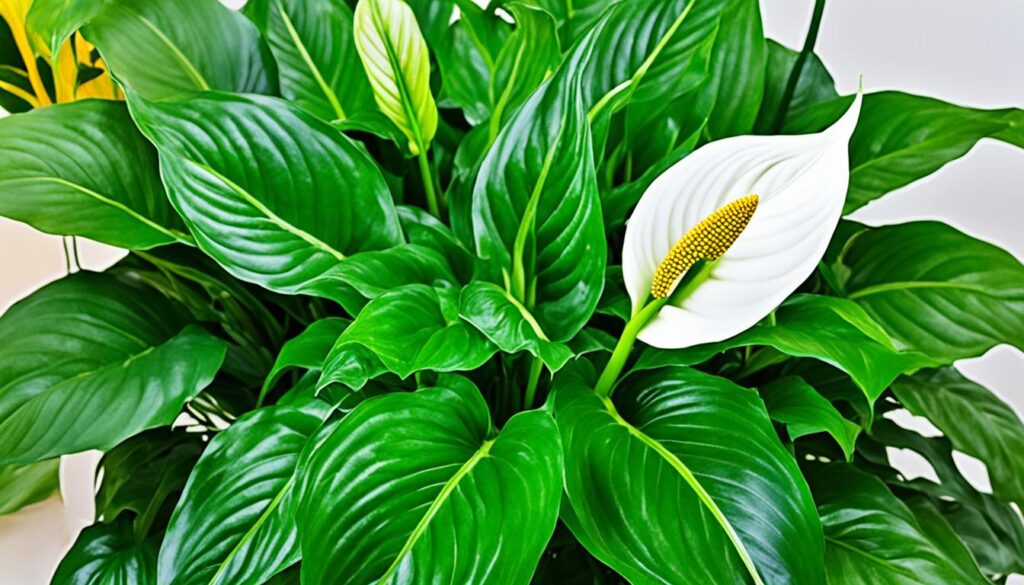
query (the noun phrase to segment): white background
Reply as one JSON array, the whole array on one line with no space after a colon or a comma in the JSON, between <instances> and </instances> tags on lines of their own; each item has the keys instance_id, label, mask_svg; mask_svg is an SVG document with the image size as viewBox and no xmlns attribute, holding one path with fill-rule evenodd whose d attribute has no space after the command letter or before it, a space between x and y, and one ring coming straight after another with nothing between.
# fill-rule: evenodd
<instances>
[{"instance_id":1,"label":"white background","mask_svg":"<svg viewBox=\"0 0 1024 585\"><path fill-rule=\"evenodd\" d=\"M951 0L831 0L825 14L817 48L842 93L853 92L862 74L866 91L898 89L977 107L1024 107L1024 4L1017 0L978 0L968 3ZM942 219L967 232L1007 248L1019 258L1024 257L1024 150L986 139L968 155L925 180L908 187L861 211L855 218L874 224L920 219ZM0 585L40 585L47 582L61 555L91 513L91 469L96 456L88 454L72 458L67 478L71 487L66 507L57 497L8 517L0 517ZM65 268L59 239L0 218L0 310L46 282L61 276ZM958 364L965 373L993 390L1024 413L1024 358L1018 350L1001 347L980 358ZM813 0L761 0L766 33L790 47L801 47ZM86 242L82 246L83 265L100 270L119 258L119 251ZM985 488L987 481L984 466L961 457L972 483ZM909 472L930 475L927 465L906 454L896 454Z\"/></svg>"}]
</instances>

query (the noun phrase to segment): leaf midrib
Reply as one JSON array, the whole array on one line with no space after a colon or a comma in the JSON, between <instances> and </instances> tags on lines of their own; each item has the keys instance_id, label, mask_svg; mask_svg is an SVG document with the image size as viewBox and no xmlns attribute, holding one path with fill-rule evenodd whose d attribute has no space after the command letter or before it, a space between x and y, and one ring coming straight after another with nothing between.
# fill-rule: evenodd
<instances>
[{"instance_id":1,"label":"leaf midrib","mask_svg":"<svg viewBox=\"0 0 1024 585\"><path fill-rule=\"evenodd\" d=\"M444 485L439 493L434 499L426 512L410 535L390 566L378 582L379 585L386 583L397 570L400 564L426 530L429 524L440 508L465 476L469 474L479 461L487 457L496 439L489 439L484 441L480 448L468 459Z\"/></svg>"},{"instance_id":2,"label":"leaf midrib","mask_svg":"<svg viewBox=\"0 0 1024 585\"><path fill-rule=\"evenodd\" d=\"M877 294L912 289L950 289L971 292L998 299L1006 298L984 287L962 283L938 281L896 281L866 287L848 294L848 299L856 299Z\"/></svg>"},{"instance_id":3,"label":"leaf midrib","mask_svg":"<svg viewBox=\"0 0 1024 585\"><path fill-rule=\"evenodd\" d=\"M654 439L650 437L632 425L619 414L610 399L603 397L601 399L607 411L616 423L624 427L631 434L656 453L678 473L694 492L700 501L705 505L724 531L756 585L764 585L762 578L735 530L724 514L690 469L674 454Z\"/></svg>"},{"instance_id":4,"label":"leaf midrib","mask_svg":"<svg viewBox=\"0 0 1024 585\"><path fill-rule=\"evenodd\" d=\"M310 71L321 90L330 104L339 122L348 119L336 93L327 83L318 67L314 62L298 33L282 2L278 1L277 6L283 23L293 44Z\"/></svg>"},{"instance_id":5,"label":"leaf midrib","mask_svg":"<svg viewBox=\"0 0 1024 585\"><path fill-rule=\"evenodd\" d=\"M201 91L209 91L211 87L196 67L173 41L162 32L158 27L142 14L134 11L132 11L135 15L143 24L147 28L170 50L172 54L182 67L186 74L197 87Z\"/></svg>"}]
</instances>

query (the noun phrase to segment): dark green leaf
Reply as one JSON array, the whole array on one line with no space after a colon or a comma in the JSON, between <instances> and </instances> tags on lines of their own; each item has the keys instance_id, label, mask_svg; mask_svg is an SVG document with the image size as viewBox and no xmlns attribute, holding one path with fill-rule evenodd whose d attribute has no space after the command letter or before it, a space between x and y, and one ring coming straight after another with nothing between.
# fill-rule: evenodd
<instances>
[{"instance_id":1,"label":"dark green leaf","mask_svg":"<svg viewBox=\"0 0 1024 585\"><path fill-rule=\"evenodd\" d=\"M767 43L768 54L766 66L764 97L756 128L757 132L763 134L773 133L773 128L783 95L799 53L769 39ZM806 109L819 103L833 100L838 97L833 79L817 55L812 53L804 63L801 73L782 121L798 118Z\"/></svg>"},{"instance_id":2,"label":"dark green leaf","mask_svg":"<svg viewBox=\"0 0 1024 585\"><path fill-rule=\"evenodd\" d=\"M555 380L555 414L565 449L567 504L563 506L563 518L589 551L633 583L741 583L751 579L759 583L818 583L823 581L821 529L808 488L794 460L780 442L756 393L724 380L686 368L667 368L628 377L615 392L614 401L604 400L570 372Z\"/></svg>"},{"instance_id":3,"label":"dark green leaf","mask_svg":"<svg viewBox=\"0 0 1024 585\"><path fill-rule=\"evenodd\" d=\"M953 543L959 550L957 556L949 556L949 534L934 532L931 521L923 527L911 510L889 492L881 481L844 464L832 464L821 470L811 481L825 531L826 551L826 570L829 582L847 585L927 585L937 583L987 583L984 579L961 543Z\"/></svg>"},{"instance_id":4,"label":"dark green leaf","mask_svg":"<svg viewBox=\"0 0 1024 585\"><path fill-rule=\"evenodd\" d=\"M159 541L155 536L139 543L135 539L129 517L123 517L111 524L97 523L87 528L80 533L74 544L64 557L51 581L51 585L156 585L156 564Z\"/></svg>"},{"instance_id":5,"label":"dark green leaf","mask_svg":"<svg viewBox=\"0 0 1024 585\"><path fill-rule=\"evenodd\" d=\"M13 513L28 505L45 500L55 493L59 487L59 458L22 465L8 465L0 467L0 515Z\"/></svg>"},{"instance_id":6,"label":"dark green leaf","mask_svg":"<svg viewBox=\"0 0 1024 585\"><path fill-rule=\"evenodd\" d=\"M260 583L299 559L299 551L294 516L295 471L302 452L327 415L326 405L302 410L290 407L270 407L257 410L240 419L212 441L190 477L172 518L160 550L159 571L160 583L165 585Z\"/></svg>"},{"instance_id":7,"label":"dark green leaf","mask_svg":"<svg viewBox=\"0 0 1024 585\"><path fill-rule=\"evenodd\" d=\"M489 117L493 104L492 81L499 52L509 34L509 24L492 12L484 10L471 1L463 1L459 3L460 18L447 29L444 42L434 48L444 81L444 97L446 101L463 110L463 114L472 125L477 125Z\"/></svg>"},{"instance_id":8,"label":"dark green leaf","mask_svg":"<svg viewBox=\"0 0 1024 585\"><path fill-rule=\"evenodd\" d=\"M1024 266L1005 250L966 235L940 222L914 222L865 230L851 238L842 253L836 270L845 291L891 334L899 347L919 351L942 363L979 355L1003 342L1024 349Z\"/></svg>"},{"instance_id":9,"label":"dark green leaf","mask_svg":"<svg viewBox=\"0 0 1024 585\"><path fill-rule=\"evenodd\" d=\"M921 371L913 376L899 378L894 384L893 389L902 404L913 414L925 417L948 437L955 448L986 463L994 494L1002 499L1024 505L1024 462L1020 456L1024 451L1024 425L1013 409L984 387L966 378L953 368Z\"/></svg>"},{"instance_id":10,"label":"dark green leaf","mask_svg":"<svg viewBox=\"0 0 1024 585\"><path fill-rule=\"evenodd\" d=\"M195 0L185 3L174 0L105 0L103 10L89 22L83 34L97 47L116 78L128 88L150 100L214 89L235 92L271 94L278 90L273 58L255 26L249 20L215 0Z\"/></svg>"},{"instance_id":11,"label":"dark green leaf","mask_svg":"<svg viewBox=\"0 0 1024 585\"><path fill-rule=\"evenodd\" d=\"M132 97L131 108L138 124L160 150L161 172L172 202L185 219L200 247L236 277L285 294L307 293L343 301L348 298L343 286L327 277L349 255L361 251L386 248L402 242L397 214L379 169L361 148L328 125L296 107L272 98L207 93L188 99L154 102Z\"/></svg>"},{"instance_id":12,"label":"dark green leaf","mask_svg":"<svg viewBox=\"0 0 1024 585\"><path fill-rule=\"evenodd\" d=\"M790 438L794 440L807 435L823 432L829 433L840 446L848 460L852 458L855 443L861 428L857 425L844 418L829 401L803 380L797 377L786 377L774 381L761 388L761 393L771 418L786 425Z\"/></svg>"},{"instance_id":13,"label":"dark green leaf","mask_svg":"<svg viewBox=\"0 0 1024 585\"><path fill-rule=\"evenodd\" d=\"M350 413L315 452L304 470L299 511L303 581L320 584L385 582L420 583L528 583L555 525L561 494L561 450L557 429L549 414L542 411L523 412L512 417L500 432L493 428L485 402L470 382L443 376L438 388L388 395L366 401Z\"/></svg>"},{"instance_id":14,"label":"dark green leaf","mask_svg":"<svg viewBox=\"0 0 1024 585\"><path fill-rule=\"evenodd\" d=\"M351 321L342 318L328 317L317 321L311 324L301 333L284 344L267 376L261 391L260 404L270 389L287 369L296 368L316 372L320 371L325 359L339 337Z\"/></svg>"},{"instance_id":15,"label":"dark green leaf","mask_svg":"<svg viewBox=\"0 0 1024 585\"><path fill-rule=\"evenodd\" d=\"M166 198L158 173L156 152L135 127L123 103L90 100L58 105L0 120L0 215L25 222L47 233L83 236L121 247L141 249L190 238L184 231L184 226Z\"/></svg>"},{"instance_id":16,"label":"dark green leaf","mask_svg":"<svg viewBox=\"0 0 1024 585\"><path fill-rule=\"evenodd\" d=\"M225 343L188 322L180 308L156 293L127 285L109 277L83 271L42 288L10 308L0 320L0 437L0 464L35 461L90 449L108 449L141 430L171 424L185 403L210 383L225 357Z\"/></svg>"}]
</instances>

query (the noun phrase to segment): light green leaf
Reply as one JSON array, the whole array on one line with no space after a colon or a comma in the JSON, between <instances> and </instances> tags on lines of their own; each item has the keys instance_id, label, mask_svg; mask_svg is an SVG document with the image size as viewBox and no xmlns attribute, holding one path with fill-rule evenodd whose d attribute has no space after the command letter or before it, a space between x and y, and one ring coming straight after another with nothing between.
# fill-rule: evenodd
<instances>
[{"instance_id":1,"label":"light green leaf","mask_svg":"<svg viewBox=\"0 0 1024 585\"><path fill-rule=\"evenodd\" d=\"M909 508L889 492L882 482L846 464L835 463L821 469L811 480L825 533L826 551L826 570L829 583L848 585L928 585L936 583L987 583L961 543L955 543L960 550L956 556L949 555L948 533L935 533L930 522L923 527Z\"/></svg>"},{"instance_id":2,"label":"light green leaf","mask_svg":"<svg viewBox=\"0 0 1024 585\"><path fill-rule=\"evenodd\" d=\"M8 465L0 467L0 515L11 514L31 504L45 500L55 493L59 487L59 458L22 465Z\"/></svg>"},{"instance_id":3,"label":"light green leaf","mask_svg":"<svg viewBox=\"0 0 1024 585\"><path fill-rule=\"evenodd\" d=\"M353 11L346 3L338 0L254 0L247 3L244 10L263 32L277 61L282 95L307 110L325 120L343 121L361 112L376 111L369 83L355 48L353 36Z\"/></svg>"},{"instance_id":4,"label":"light green leaf","mask_svg":"<svg viewBox=\"0 0 1024 585\"><path fill-rule=\"evenodd\" d=\"M26 29L40 36L48 49L50 54L55 57L59 54L61 47L70 36L104 8L106 0L32 0L26 20Z\"/></svg>"},{"instance_id":5,"label":"light green leaf","mask_svg":"<svg viewBox=\"0 0 1024 585\"><path fill-rule=\"evenodd\" d=\"M1024 266L1010 254L995 246L971 237L939 222L913 222L861 231L850 239L841 254L836 270L846 294L863 307L894 339L899 347L924 353L939 363L948 364L955 360L980 355L995 345L1005 342L1024 349Z\"/></svg>"},{"instance_id":6,"label":"light green leaf","mask_svg":"<svg viewBox=\"0 0 1024 585\"><path fill-rule=\"evenodd\" d=\"M150 100L214 89L234 92L273 94L278 90L273 59L257 29L249 20L215 0L192 0L186 3L175 0L105 0L104 8L92 19L84 31L85 36L96 46L118 80L128 88Z\"/></svg>"},{"instance_id":7,"label":"light green leaf","mask_svg":"<svg viewBox=\"0 0 1024 585\"><path fill-rule=\"evenodd\" d=\"M794 459L781 444L756 393L719 378L678 366L629 376L615 392L613 401L601 398L569 369L555 380L554 411L565 449L565 485L567 500L562 509L563 519L592 554L635 584L674 583L820 583L823 579L821 529L808 488Z\"/></svg>"},{"instance_id":8,"label":"light green leaf","mask_svg":"<svg viewBox=\"0 0 1024 585\"><path fill-rule=\"evenodd\" d=\"M677 350L646 349L633 369L647 369L668 365L696 365L728 349L751 346L764 345L790 356L815 358L834 366L850 375L872 404L898 375L934 364L931 360L920 354L896 351L885 334L871 318L853 302L833 297L801 295L788 300L775 313L776 324L760 324L726 341Z\"/></svg>"},{"instance_id":9,"label":"light green leaf","mask_svg":"<svg viewBox=\"0 0 1024 585\"><path fill-rule=\"evenodd\" d=\"M987 467L994 494L1002 499L1024 505L1024 463L1020 455L1024 450L1024 425L1013 409L984 387L966 378L953 368L920 371L913 376L902 377L893 384L893 389L902 404L913 414L925 417L948 437L955 448L984 462Z\"/></svg>"},{"instance_id":10,"label":"light green leaf","mask_svg":"<svg viewBox=\"0 0 1024 585\"><path fill-rule=\"evenodd\" d=\"M492 426L487 405L471 382L443 376L437 388L388 395L368 400L351 412L319 447L304 468L298 514L303 560L302 581L327 585L349 583L528 583L555 525L561 496L561 454L558 432L548 412L532 411L515 414L499 432Z\"/></svg>"},{"instance_id":11,"label":"light green leaf","mask_svg":"<svg viewBox=\"0 0 1024 585\"><path fill-rule=\"evenodd\" d=\"M46 233L83 236L120 247L142 249L172 242L190 240L181 221L167 199L159 179L156 152L135 127L124 104L110 101L90 100L60 105L0 119L0 215L24 222Z\"/></svg>"},{"instance_id":12,"label":"light green leaf","mask_svg":"<svg viewBox=\"0 0 1024 585\"><path fill-rule=\"evenodd\" d=\"M241 418L213 439L192 473L168 527L159 555L159 584L164 585L206 585L242 583L260 584L299 559L299 549L294 514L295 472L303 453L326 417L328 410L322 402L320 407L302 409L275 406L257 410Z\"/></svg>"},{"instance_id":13,"label":"light green leaf","mask_svg":"<svg viewBox=\"0 0 1024 585\"><path fill-rule=\"evenodd\" d=\"M766 384L760 390L771 418L784 424L792 441L813 433L827 432L837 441L848 461L852 459L855 443L860 430L860 426L844 418L830 402L802 379L791 375Z\"/></svg>"},{"instance_id":14,"label":"light green leaf","mask_svg":"<svg viewBox=\"0 0 1024 585\"><path fill-rule=\"evenodd\" d=\"M436 132L438 112L430 88L430 71L429 54L412 9L402 0L359 0L355 10L355 43L379 108L407 136L409 149L414 155L426 151Z\"/></svg>"},{"instance_id":15,"label":"light green leaf","mask_svg":"<svg viewBox=\"0 0 1024 585\"><path fill-rule=\"evenodd\" d=\"M350 320L336 317L328 317L316 321L309 325L302 333L286 342L282 347L270 371L267 375L260 394L259 404L262 404L267 393L280 378L285 371L292 368L300 368L307 371L318 372L328 354L340 335L351 322Z\"/></svg>"},{"instance_id":16,"label":"light green leaf","mask_svg":"<svg viewBox=\"0 0 1024 585\"><path fill-rule=\"evenodd\" d=\"M0 464L31 462L90 449L107 449L142 430L169 424L177 417L183 405L211 382L225 355L227 344L188 322L180 307L154 292L127 285L109 277L83 271L46 286L13 306L0 319L0 437Z\"/></svg>"},{"instance_id":17,"label":"light green leaf","mask_svg":"<svg viewBox=\"0 0 1024 585\"><path fill-rule=\"evenodd\" d=\"M160 152L162 175L171 200L196 238L198 245L234 276L284 294L311 294L345 302L351 296L341 284L327 277L349 255L362 251L386 248L403 242L397 214L380 170L359 146L325 123L302 110L278 99L217 93L206 93L186 99L153 102L130 96L133 117Z\"/></svg>"},{"instance_id":18,"label":"light green leaf","mask_svg":"<svg viewBox=\"0 0 1024 585\"><path fill-rule=\"evenodd\" d=\"M133 533L131 521L128 517L122 517L112 523L98 523L84 529L78 536L74 544L63 558L50 585L110 584L115 585L156 585L156 565L159 540L155 536L138 543Z\"/></svg>"},{"instance_id":19,"label":"light green leaf","mask_svg":"<svg viewBox=\"0 0 1024 585\"><path fill-rule=\"evenodd\" d=\"M460 316L471 323L504 352L513 353L525 350L543 361L551 372L557 371L574 355L567 345L559 343L552 343L531 314L503 289L491 283L474 281L463 289L460 296Z\"/></svg>"}]
</instances>

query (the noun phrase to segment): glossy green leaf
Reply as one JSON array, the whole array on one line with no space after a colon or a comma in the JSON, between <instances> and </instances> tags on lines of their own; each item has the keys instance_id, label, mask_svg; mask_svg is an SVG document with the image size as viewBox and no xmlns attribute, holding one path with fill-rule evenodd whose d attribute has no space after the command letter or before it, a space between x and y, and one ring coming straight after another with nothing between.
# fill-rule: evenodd
<instances>
[{"instance_id":1,"label":"glossy green leaf","mask_svg":"<svg viewBox=\"0 0 1024 585\"><path fill-rule=\"evenodd\" d=\"M0 437L0 464L30 462L91 449L108 449L139 431L172 423L184 405L211 382L225 356L225 343L187 321L180 308L156 293L126 285L110 277L83 271L46 286L13 306L0 319Z\"/></svg>"},{"instance_id":2,"label":"glossy green leaf","mask_svg":"<svg viewBox=\"0 0 1024 585\"><path fill-rule=\"evenodd\" d=\"M455 8L455 0L405 0L414 13L419 27L428 44L432 47L436 47L443 42L444 36L451 22Z\"/></svg>"},{"instance_id":3,"label":"glossy green leaf","mask_svg":"<svg viewBox=\"0 0 1024 585\"><path fill-rule=\"evenodd\" d=\"M84 529L62 560L50 585L156 585L156 564L159 541L155 536L140 542L135 540L130 519L123 517L113 523L98 523Z\"/></svg>"},{"instance_id":4,"label":"glossy green leaf","mask_svg":"<svg viewBox=\"0 0 1024 585\"><path fill-rule=\"evenodd\" d=\"M1024 505L1024 463L1019 455L1024 452L1024 424L1012 408L984 387L966 378L952 367L942 369L921 371L914 376L902 377L894 383L893 389L902 404L913 414L925 417L948 437L955 448L984 462L987 467L994 494L1003 499Z\"/></svg>"},{"instance_id":5,"label":"glossy green leaf","mask_svg":"<svg viewBox=\"0 0 1024 585\"><path fill-rule=\"evenodd\" d=\"M549 414L533 410L514 415L500 431L492 426L487 406L474 386L466 381L445 376L436 388L384 396L366 401L349 414L311 457L300 484L299 521L303 560L302 582L327 584L344 583L528 583L555 525L561 494L561 456L558 432Z\"/></svg>"},{"instance_id":6,"label":"glossy green leaf","mask_svg":"<svg viewBox=\"0 0 1024 585\"><path fill-rule=\"evenodd\" d=\"M566 341L578 332L595 309L603 284L606 248L595 178L590 131L579 87L583 65L593 49L595 36L591 34L550 81L530 97L502 130L483 163L472 194L473 229L478 255L487 261L492 281L500 284L531 313L552 341Z\"/></svg>"},{"instance_id":7,"label":"glossy green leaf","mask_svg":"<svg viewBox=\"0 0 1024 585\"><path fill-rule=\"evenodd\" d=\"M509 35L510 25L491 11L485 10L470 0L459 0L460 17L446 31L444 42L434 48L443 79L442 108L446 105L460 108L469 123L473 125L479 124L490 116L494 95L491 91L498 55Z\"/></svg>"},{"instance_id":8,"label":"glossy green leaf","mask_svg":"<svg viewBox=\"0 0 1024 585\"><path fill-rule=\"evenodd\" d=\"M370 301L338 339L324 363L322 376L319 386L342 380L346 369L352 366L352 359L364 364L367 349L390 371L404 378L417 371L430 370L441 372L471 370L480 366L495 353L496 349L476 328L459 317L459 290L433 288L426 285L413 284L390 291ZM367 366L369 372L377 371L371 366Z\"/></svg>"},{"instance_id":9,"label":"glossy green leaf","mask_svg":"<svg viewBox=\"0 0 1024 585\"><path fill-rule=\"evenodd\" d=\"M503 289L491 283L475 281L462 290L460 297L460 316L471 323L504 352L513 353L525 350L542 360L552 373L561 368L574 353L566 345L552 342L529 312Z\"/></svg>"},{"instance_id":10,"label":"glossy green leaf","mask_svg":"<svg viewBox=\"0 0 1024 585\"><path fill-rule=\"evenodd\" d=\"M0 515L11 514L31 504L45 500L57 492L59 485L59 458L22 465L8 465L0 467Z\"/></svg>"},{"instance_id":11,"label":"glossy green leaf","mask_svg":"<svg viewBox=\"0 0 1024 585\"><path fill-rule=\"evenodd\" d=\"M379 108L407 137L409 150L414 154L426 151L436 132L438 112L430 87L430 67L428 51L413 11L403 0L359 0L354 15L355 44Z\"/></svg>"},{"instance_id":12,"label":"glossy green leaf","mask_svg":"<svg viewBox=\"0 0 1024 585\"><path fill-rule=\"evenodd\" d=\"M1013 128L1015 115L1019 115L1020 109L984 110L959 106L931 98L898 92L882 92L865 95L857 128L850 141L850 185L844 212L849 213L888 193L935 172L946 164L964 155L982 138L1003 136ZM826 127L842 114L852 97L848 96L823 103L809 109L786 126L787 133L814 132ZM1012 142L1012 135L1006 138Z\"/></svg>"},{"instance_id":13,"label":"glossy green leaf","mask_svg":"<svg viewBox=\"0 0 1024 585\"><path fill-rule=\"evenodd\" d=\"M294 515L295 472L301 453L326 417L327 408L266 407L253 412L237 421L213 440L192 473L168 527L159 555L159 583L163 585L261 583L298 560L299 550Z\"/></svg>"},{"instance_id":14,"label":"glossy green leaf","mask_svg":"<svg viewBox=\"0 0 1024 585\"><path fill-rule=\"evenodd\" d=\"M41 37L50 54L54 56L58 55L61 47L70 36L104 8L106 0L32 0L26 20L26 28Z\"/></svg>"},{"instance_id":15,"label":"glossy green leaf","mask_svg":"<svg viewBox=\"0 0 1024 585\"><path fill-rule=\"evenodd\" d=\"M935 532L928 524L922 525L912 511L892 494L879 480L844 464L831 464L815 475L812 484L825 533L826 551L826 570L829 583L848 585L923 585L937 583L987 583L965 550L960 550L958 556L950 556L946 534Z\"/></svg>"},{"instance_id":16,"label":"glossy green leaf","mask_svg":"<svg viewBox=\"0 0 1024 585\"><path fill-rule=\"evenodd\" d=\"M797 377L790 376L778 379L763 386L760 390L771 418L784 424L792 441L813 433L827 432L836 440L848 460L852 458L856 439L861 429L858 425L844 418L838 410L823 396L803 380Z\"/></svg>"},{"instance_id":17,"label":"glossy green leaf","mask_svg":"<svg viewBox=\"0 0 1024 585\"><path fill-rule=\"evenodd\" d=\"M451 229L424 209L404 205L399 207L399 215L402 226L408 240L413 244L433 249L445 257L455 275L455 282L460 283L469 282L474 274L476 259L463 243L456 238Z\"/></svg>"},{"instance_id":18,"label":"glossy green leaf","mask_svg":"<svg viewBox=\"0 0 1024 585\"><path fill-rule=\"evenodd\" d=\"M898 375L933 364L927 357L916 353L896 351L886 335L870 317L854 303L833 297L802 295L790 299L775 312L776 324L760 324L726 341L677 350L646 349L638 361L634 369L646 369L669 365L692 365L701 363L722 352L734 348L761 345L770 347L789 356L814 358L834 366L850 375L872 403Z\"/></svg>"},{"instance_id":19,"label":"glossy green leaf","mask_svg":"<svg viewBox=\"0 0 1024 585\"><path fill-rule=\"evenodd\" d=\"M795 461L779 441L758 395L729 381L678 366L630 376L617 388L612 401L600 398L583 380L565 375L555 380L555 415L565 448L565 486L567 498L562 517L591 553L633 583L819 583L823 581L821 529L809 491Z\"/></svg>"},{"instance_id":20,"label":"glossy green leaf","mask_svg":"<svg viewBox=\"0 0 1024 585\"><path fill-rule=\"evenodd\" d=\"M232 11L216 0L195 0L185 3L174 0L148 0L142 3L131 0L104 0L103 10L90 21L83 34L97 47L117 79L124 85L148 99L156 99L213 89L236 92L272 94L277 92L275 64L255 25L239 13Z\"/></svg>"},{"instance_id":21,"label":"glossy green leaf","mask_svg":"<svg viewBox=\"0 0 1024 585\"><path fill-rule=\"evenodd\" d=\"M369 84L355 48L353 36L353 11L347 4L339 0L252 0L245 5L245 12L263 32L277 61L282 95L324 120L343 121L358 113L376 109Z\"/></svg>"},{"instance_id":22,"label":"glossy green leaf","mask_svg":"<svg viewBox=\"0 0 1024 585\"><path fill-rule=\"evenodd\" d=\"M309 325L302 333L286 342L282 347L270 371L267 375L261 391L260 403L273 385L277 382L285 371L292 368L300 368L304 370L316 372L320 370L325 359L339 337L351 321L342 318L328 317L316 321Z\"/></svg>"},{"instance_id":23,"label":"glossy green leaf","mask_svg":"<svg viewBox=\"0 0 1024 585\"><path fill-rule=\"evenodd\" d=\"M774 127L789 78L798 57L798 51L790 49L779 43L769 39L767 43L768 53L766 67L764 97L756 127L757 132L761 134L775 133ZM816 104L833 100L838 97L833 79L818 56L813 52L805 62L785 113L781 121L783 128L786 121L800 117L803 112Z\"/></svg>"},{"instance_id":24,"label":"glossy green leaf","mask_svg":"<svg viewBox=\"0 0 1024 585\"><path fill-rule=\"evenodd\" d=\"M379 168L358 146L330 126L294 106L273 98L209 93L187 99L153 102L131 97L132 113L145 134L157 145L161 160L161 173L174 206L184 218L200 247L235 277L287 294L305 293L340 300L347 298L341 284L326 277L349 255L361 251L383 249L402 242L398 218Z\"/></svg>"},{"instance_id":25,"label":"glossy green leaf","mask_svg":"<svg viewBox=\"0 0 1024 585\"><path fill-rule=\"evenodd\" d=\"M969 236L945 224L937 222L913 222L862 231L850 239L842 253L836 270L847 295L863 307L893 338L899 347L919 351L942 363L979 355L1003 342L1024 349L1024 265L1004 250Z\"/></svg>"},{"instance_id":26,"label":"glossy green leaf","mask_svg":"<svg viewBox=\"0 0 1024 585\"><path fill-rule=\"evenodd\" d=\"M108 101L91 100L53 106L0 120L0 214L24 222L46 233L83 236L117 246L139 249L190 239L181 221L167 199L158 174L156 152L135 127L124 104Z\"/></svg>"}]
</instances>

